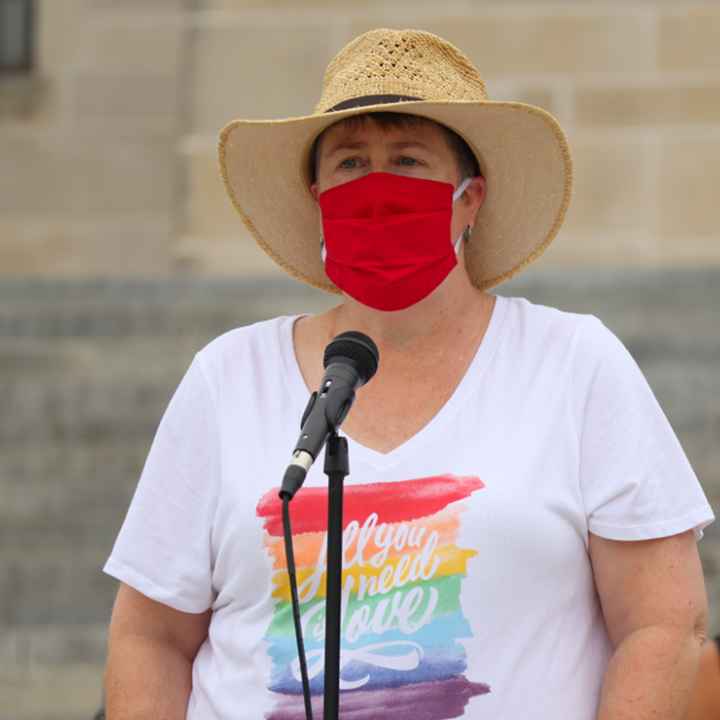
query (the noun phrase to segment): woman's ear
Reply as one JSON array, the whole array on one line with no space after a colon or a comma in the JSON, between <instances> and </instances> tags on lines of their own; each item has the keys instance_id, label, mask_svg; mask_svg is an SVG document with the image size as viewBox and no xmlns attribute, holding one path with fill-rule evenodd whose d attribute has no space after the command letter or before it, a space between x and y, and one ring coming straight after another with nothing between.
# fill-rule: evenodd
<instances>
[{"instance_id":1,"label":"woman's ear","mask_svg":"<svg viewBox=\"0 0 720 720\"><path fill-rule=\"evenodd\" d=\"M469 207L471 208L471 226L474 226L477 218L477 213L485 202L487 191L487 183L484 177L480 175L474 177L473 180L466 189Z\"/></svg>"},{"instance_id":2,"label":"woman's ear","mask_svg":"<svg viewBox=\"0 0 720 720\"><path fill-rule=\"evenodd\" d=\"M318 183L316 182L310 185L310 191L316 203L318 202L318 198L319 194L318 189Z\"/></svg>"},{"instance_id":3,"label":"woman's ear","mask_svg":"<svg viewBox=\"0 0 720 720\"><path fill-rule=\"evenodd\" d=\"M487 191L487 180L481 175L479 175L474 177L466 190L468 197L473 204L477 204L477 209L479 209L483 204L485 200Z\"/></svg>"}]
</instances>

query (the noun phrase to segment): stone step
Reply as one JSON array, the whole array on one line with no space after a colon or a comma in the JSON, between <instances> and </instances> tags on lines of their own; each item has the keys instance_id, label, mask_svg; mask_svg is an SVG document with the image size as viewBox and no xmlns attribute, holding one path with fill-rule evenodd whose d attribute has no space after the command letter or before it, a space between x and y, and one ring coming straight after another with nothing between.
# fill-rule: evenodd
<instances>
[{"instance_id":1,"label":"stone step","mask_svg":"<svg viewBox=\"0 0 720 720\"><path fill-rule=\"evenodd\" d=\"M153 380L139 376L134 380L109 380L105 382L89 382L70 378L65 381L56 383L22 381L0 387L0 405L8 415L9 420L0 424L0 445L17 446L35 445L39 443L60 444L80 441L91 443L116 439L120 441L148 436L158 424L162 413L183 374L169 363L168 372L165 378Z\"/></svg>"},{"instance_id":2,"label":"stone step","mask_svg":"<svg viewBox=\"0 0 720 720\"><path fill-rule=\"evenodd\" d=\"M189 363L193 353L203 347L213 336L213 328L178 336L109 338L70 338L34 337L0 338L0 379L6 383L12 378L13 382L30 380L55 384L67 378L84 379L91 381L118 377L122 378L157 377L167 370L168 362Z\"/></svg>"},{"instance_id":3,"label":"stone step","mask_svg":"<svg viewBox=\"0 0 720 720\"><path fill-rule=\"evenodd\" d=\"M140 437L126 439L114 437L101 442L85 442L76 444L60 443L48 443L5 446L0 454L0 487L7 482L8 492L21 492L24 484L28 491L25 497L19 497L19 502L32 501L32 495L37 491L44 493L46 487L69 486L108 487L129 476L137 477L150 446L155 430L153 426L152 434ZM17 509L25 515L21 504Z\"/></svg>"},{"instance_id":4,"label":"stone step","mask_svg":"<svg viewBox=\"0 0 720 720\"><path fill-rule=\"evenodd\" d=\"M102 498L98 492L91 495L68 491L69 499L63 502L58 501L56 507L47 508L24 521L15 517L4 519L0 534L0 543L3 549L0 558L7 558L9 554L14 552L24 557L32 556L33 560L48 548L62 547L69 555L89 545L109 549L124 520L134 486L134 479L130 488L130 481L116 490L108 488Z\"/></svg>"},{"instance_id":5,"label":"stone step","mask_svg":"<svg viewBox=\"0 0 720 720\"><path fill-rule=\"evenodd\" d=\"M0 667L30 671L34 668L43 667L47 668L60 667L68 664L99 665L104 664L106 658L108 622L94 623L87 622L80 624L28 624L20 626L0 626Z\"/></svg>"},{"instance_id":6,"label":"stone step","mask_svg":"<svg viewBox=\"0 0 720 720\"><path fill-rule=\"evenodd\" d=\"M72 718L91 718L99 698L102 631L109 619L117 583L101 571L122 522L162 412L194 353L213 337L233 327L282 314L317 311L335 303L337 299L291 281L244 283L195 279L159 281L0 281L0 499L0 674L0 707L23 707L19 698L45 686L50 694L76 692L87 701ZM532 271L498 288L499 294L524 296L539 303L598 315L629 346L674 427L711 501L720 505L720 372L720 336L716 329L720 292L720 271L603 272L604 271ZM700 547L710 595L713 629L720 627L720 529L711 525ZM50 703L37 696L37 706L14 717L0 711L0 720L63 720ZM4 659L26 653L22 673ZM67 667L56 661L66 654Z\"/></svg>"},{"instance_id":7,"label":"stone step","mask_svg":"<svg viewBox=\"0 0 720 720\"><path fill-rule=\"evenodd\" d=\"M52 280L3 278L0 282L0 337L168 337L192 333L194 328L210 328L218 332L259 319L298 311L315 312L335 304L337 297L308 287L289 278L279 278L236 281L196 278L172 278L153 280ZM598 269L535 269L498 287L494 292L507 295L522 295L534 301L577 312L591 312L609 320L622 334L684 336L692 333L705 334L720 302L720 269L638 270ZM677 319L683 320L680 326L672 326Z\"/></svg>"},{"instance_id":8,"label":"stone step","mask_svg":"<svg viewBox=\"0 0 720 720\"><path fill-rule=\"evenodd\" d=\"M82 440L87 443L146 438L153 433L173 392L201 343L185 343L181 346L155 344L144 353L141 342L124 349L114 342L96 347L85 355L82 362L59 362L51 369L47 368L38 347L27 349L27 363L20 350L16 348L11 362L5 350L0 350L0 365L14 381L0 383L0 407L4 407L5 419L0 425L0 446L72 443ZM675 420L681 428L703 419L707 412L714 412L710 399L718 384L717 366L720 359L720 347L714 349L715 334L708 332L707 336L683 345L678 339L672 345L659 338L630 338L626 343L664 406L668 405ZM66 355L83 355L83 348L67 350Z\"/></svg>"},{"instance_id":9,"label":"stone step","mask_svg":"<svg viewBox=\"0 0 720 720\"><path fill-rule=\"evenodd\" d=\"M102 701L102 677L105 665L89 663L68 663L64 665L40 665L27 668L7 667L0 668L0 700L2 704L2 720L92 720Z\"/></svg>"},{"instance_id":10,"label":"stone step","mask_svg":"<svg viewBox=\"0 0 720 720\"><path fill-rule=\"evenodd\" d=\"M265 317L295 312L298 306L312 312L329 307L334 301L332 296L288 279L231 281L211 279L169 279L153 281L129 280L85 280L69 281L3 278L0 282L0 337L122 337L133 336L170 337L193 332L193 328L216 328L218 332Z\"/></svg>"},{"instance_id":11,"label":"stone step","mask_svg":"<svg viewBox=\"0 0 720 720\"><path fill-rule=\"evenodd\" d=\"M109 619L117 582L102 572L102 567L111 549L112 541L107 542L100 538L89 538L84 546L66 547L58 544L35 547L28 551L19 546L0 549L0 569L3 579L3 589L0 593L0 625L17 627L25 625L106 623Z\"/></svg>"},{"instance_id":12,"label":"stone step","mask_svg":"<svg viewBox=\"0 0 720 720\"><path fill-rule=\"evenodd\" d=\"M86 444L74 446L41 445L28 449L24 447L14 447L3 451L0 461L0 491L3 501L0 505L0 534L6 524L29 525L35 520L66 524L128 500L139 477L152 438L144 438L137 442L111 442L96 445Z\"/></svg>"}]
</instances>

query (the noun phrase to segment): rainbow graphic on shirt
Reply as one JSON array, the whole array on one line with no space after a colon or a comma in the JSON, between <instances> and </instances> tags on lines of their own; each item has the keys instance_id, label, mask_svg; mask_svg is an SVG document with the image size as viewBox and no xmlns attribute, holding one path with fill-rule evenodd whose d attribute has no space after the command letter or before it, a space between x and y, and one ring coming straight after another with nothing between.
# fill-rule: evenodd
<instances>
[{"instance_id":1,"label":"rainbow graphic on shirt","mask_svg":"<svg viewBox=\"0 0 720 720\"><path fill-rule=\"evenodd\" d=\"M485 486L479 478L445 475L397 482L345 486L344 499L342 627L340 682L340 711L352 714L353 719L377 718L380 711L393 713L394 720L412 719L439 720L461 716L470 697L490 692L488 685L466 679L466 653L460 640L472 637L470 626L461 609L460 595L469 560L477 551L457 546L464 500ZM327 488L303 488L290 505L302 623L314 713L322 715L325 607ZM281 506L276 489L265 494L257 505L257 516L263 519L266 548L272 558L274 613L265 637L271 661L271 672L268 689L277 694L277 704L267 720L303 720L304 712L300 674L283 540Z\"/></svg>"}]
</instances>

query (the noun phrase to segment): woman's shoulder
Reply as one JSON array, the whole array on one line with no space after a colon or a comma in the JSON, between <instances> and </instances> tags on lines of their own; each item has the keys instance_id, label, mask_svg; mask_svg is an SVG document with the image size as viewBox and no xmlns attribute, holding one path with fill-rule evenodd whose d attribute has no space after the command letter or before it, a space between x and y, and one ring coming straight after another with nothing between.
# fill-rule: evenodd
<instances>
[{"instance_id":1,"label":"woman's shoulder","mask_svg":"<svg viewBox=\"0 0 720 720\"><path fill-rule=\"evenodd\" d=\"M284 339L290 325L298 315L282 315L258 321L233 328L213 338L198 350L196 355L207 372L214 375L224 375L241 371L247 374L249 367L272 369L273 363L279 361L284 350Z\"/></svg>"},{"instance_id":2,"label":"woman's shoulder","mask_svg":"<svg viewBox=\"0 0 720 720\"><path fill-rule=\"evenodd\" d=\"M209 340L199 351L206 354L215 354L225 352L234 348L265 340L269 337L274 336L284 324L292 320L296 316L290 315L281 315L253 322L232 328Z\"/></svg>"},{"instance_id":3,"label":"woman's shoulder","mask_svg":"<svg viewBox=\"0 0 720 720\"><path fill-rule=\"evenodd\" d=\"M628 352L623 343L611 329L596 315L589 313L577 312L552 306L536 303L524 297L504 297L506 306L505 319L510 328L510 334L515 344L529 351L556 352L585 366L594 366L613 357L625 362Z\"/></svg>"},{"instance_id":4,"label":"woman's shoulder","mask_svg":"<svg viewBox=\"0 0 720 720\"><path fill-rule=\"evenodd\" d=\"M505 319L508 324L514 327L517 332L540 337L571 337L581 334L602 332L603 324L597 316L587 313L582 313L534 302L523 296L502 296L502 301L505 306Z\"/></svg>"}]
</instances>

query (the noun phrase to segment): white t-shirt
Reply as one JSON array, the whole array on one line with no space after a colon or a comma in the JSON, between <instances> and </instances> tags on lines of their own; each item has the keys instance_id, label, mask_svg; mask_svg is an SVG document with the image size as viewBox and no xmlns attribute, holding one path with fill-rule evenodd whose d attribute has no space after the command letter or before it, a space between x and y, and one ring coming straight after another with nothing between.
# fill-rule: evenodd
<instances>
[{"instance_id":1,"label":"white t-shirt","mask_svg":"<svg viewBox=\"0 0 720 720\"><path fill-rule=\"evenodd\" d=\"M518 298L498 297L486 335L455 393L423 429L389 454L377 452L349 438L350 475L346 481L341 715L353 709L352 718L472 718L593 720L611 648L594 584L588 553L588 532L619 541L664 537L694 528L697 540L715 517L676 437L635 362L618 339L595 316L567 313ZM104 571L157 601L191 614L213 609L209 635L196 657L187 717L191 720L291 719L304 717L283 545L278 486L300 432L300 419L309 395L295 357L292 340L293 315L230 330L198 352L164 414L123 525ZM324 617L324 554L327 480L320 457L291 505L307 656L312 688L321 695Z\"/></svg>"}]
</instances>

